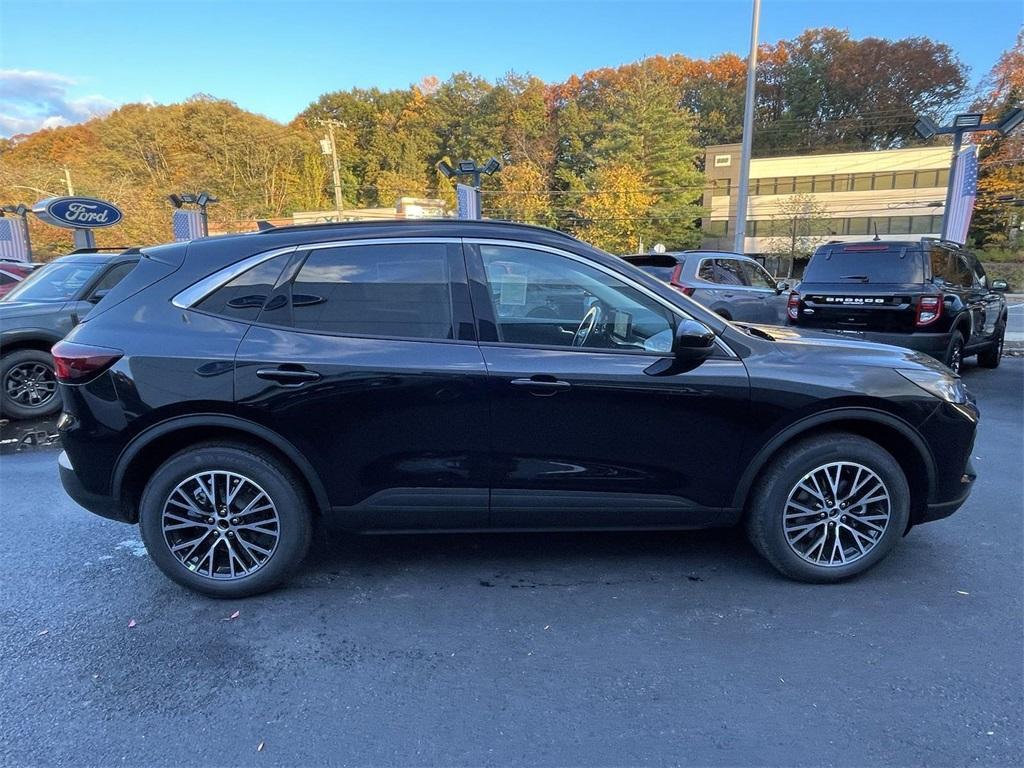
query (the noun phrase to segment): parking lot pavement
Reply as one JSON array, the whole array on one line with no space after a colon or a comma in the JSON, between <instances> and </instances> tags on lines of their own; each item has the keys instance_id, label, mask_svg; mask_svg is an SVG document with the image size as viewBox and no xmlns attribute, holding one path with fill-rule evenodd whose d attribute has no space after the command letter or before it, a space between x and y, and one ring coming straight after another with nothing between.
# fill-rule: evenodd
<instances>
[{"instance_id":1,"label":"parking lot pavement","mask_svg":"<svg viewBox=\"0 0 1024 768\"><path fill-rule=\"evenodd\" d=\"M302 576L275 594L243 601L213 601L183 591L160 575L145 554L135 528L97 518L77 508L60 492L53 448L26 449L0 459L2 594L0 613L0 765L85 765L553 764L1020 765L1024 760L1022 509L1024 446L1024 359L1009 359L995 372L968 366L964 375L984 414L974 461L981 477L969 503L953 518L913 530L889 560L855 582L829 587L796 584L776 575L735 532L473 536L320 537Z\"/></svg>"}]
</instances>

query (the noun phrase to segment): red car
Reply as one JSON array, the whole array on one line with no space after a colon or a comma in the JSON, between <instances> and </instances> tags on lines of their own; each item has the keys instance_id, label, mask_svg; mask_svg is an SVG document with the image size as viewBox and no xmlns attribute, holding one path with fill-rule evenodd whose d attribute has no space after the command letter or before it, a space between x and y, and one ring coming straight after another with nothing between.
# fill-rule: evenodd
<instances>
[{"instance_id":1,"label":"red car","mask_svg":"<svg viewBox=\"0 0 1024 768\"><path fill-rule=\"evenodd\" d=\"M2 261L0 264L0 298L3 297L19 283L23 280L35 269L40 265L31 263Z\"/></svg>"}]
</instances>

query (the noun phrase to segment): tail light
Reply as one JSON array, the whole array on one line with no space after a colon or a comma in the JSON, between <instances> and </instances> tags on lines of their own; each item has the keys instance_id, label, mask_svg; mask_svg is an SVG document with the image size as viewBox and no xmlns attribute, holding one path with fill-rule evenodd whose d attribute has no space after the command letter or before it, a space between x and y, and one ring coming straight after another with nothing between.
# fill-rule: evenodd
<instances>
[{"instance_id":1,"label":"tail light","mask_svg":"<svg viewBox=\"0 0 1024 768\"><path fill-rule=\"evenodd\" d=\"M117 349L60 341L51 350L54 362L55 373L58 381L68 384L82 384L95 377L107 369L123 356L123 352Z\"/></svg>"},{"instance_id":2,"label":"tail light","mask_svg":"<svg viewBox=\"0 0 1024 768\"><path fill-rule=\"evenodd\" d=\"M789 295L787 303L787 314L790 319L795 321L799 319L800 296L796 291L792 291Z\"/></svg>"},{"instance_id":3,"label":"tail light","mask_svg":"<svg viewBox=\"0 0 1024 768\"><path fill-rule=\"evenodd\" d=\"M683 294L691 298L695 290L694 287L679 283L671 283L671 287L672 287Z\"/></svg>"},{"instance_id":4,"label":"tail light","mask_svg":"<svg viewBox=\"0 0 1024 768\"><path fill-rule=\"evenodd\" d=\"M943 301L943 297L941 294L937 296L921 296L918 301L916 310L915 325L919 327L928 325L936 321L941 316Z\"/></svg>"}]
</instances>

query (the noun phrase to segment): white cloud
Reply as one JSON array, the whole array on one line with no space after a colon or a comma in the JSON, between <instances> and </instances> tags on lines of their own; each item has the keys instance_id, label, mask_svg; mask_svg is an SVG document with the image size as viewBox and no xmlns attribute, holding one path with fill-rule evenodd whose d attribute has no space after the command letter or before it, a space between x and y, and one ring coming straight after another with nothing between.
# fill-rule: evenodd
<instances>
[{"instance_id":1,"label":"white cloud","mask_svg":"<svg viewBox=\"0 0 1024 768\"><path fill-rule=\"evenodd\" d=\"M107 114L118 105L102 95L90 95L72 98L68 94L68 90L77 84L76 79L55 73L32 70L0 69L0 136L7 136L81 122L95 116Z\"/></svg>"}]
</instances>

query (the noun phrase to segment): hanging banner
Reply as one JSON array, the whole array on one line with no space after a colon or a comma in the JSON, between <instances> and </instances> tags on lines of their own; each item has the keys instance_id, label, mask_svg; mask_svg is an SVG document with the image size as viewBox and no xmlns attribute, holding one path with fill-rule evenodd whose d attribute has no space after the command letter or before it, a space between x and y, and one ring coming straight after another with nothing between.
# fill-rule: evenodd
<instances>
[{"instance_id":1,"label":"hanging banner","mask_svg":"<svg viewBox=\"0 0 1024 768\"><path fill-rule=\"evenodd\" d=\"M456 184L457 202L457 217L460 219L481 219L480 202L480 192L474 187L460 183Z\"/></svg>"},{"instance_id":2,"label":"hanging banner","mask_svg":"<svg viewBox=\"0 0 1024 768\"><path fill-rule=\"evenodd\" d=\"M199 210L193 210L175 209L172 215L172 232L173 240L177 242L199 239L206 235L202 214Z\"/></svg>"},{"instance_id":3,"label":"hanging banner","mask_svg":"<svg viewBox=\"0 0 1024 768\"><path fill-rule=\"evenodd\" d=\"M27 262L31 260L25 229L28 223L20 217L16 219L8 218L0 218L0 260Z\"/></svg>"},{"instance_id":4,"label":"hanging banner","mask_svg":"<svg viewBox=\"0 0 1024 768\"><path fill-rule=\"evenodd\" d=\"M948 218L948 224L946 228L946 237L953 242L964 244L966 241L977 193L978 171L977 145L964 148L957 157L953 179L951 181L953 191L950 210L945 213Z\"/></svg>"}]
</instances>

